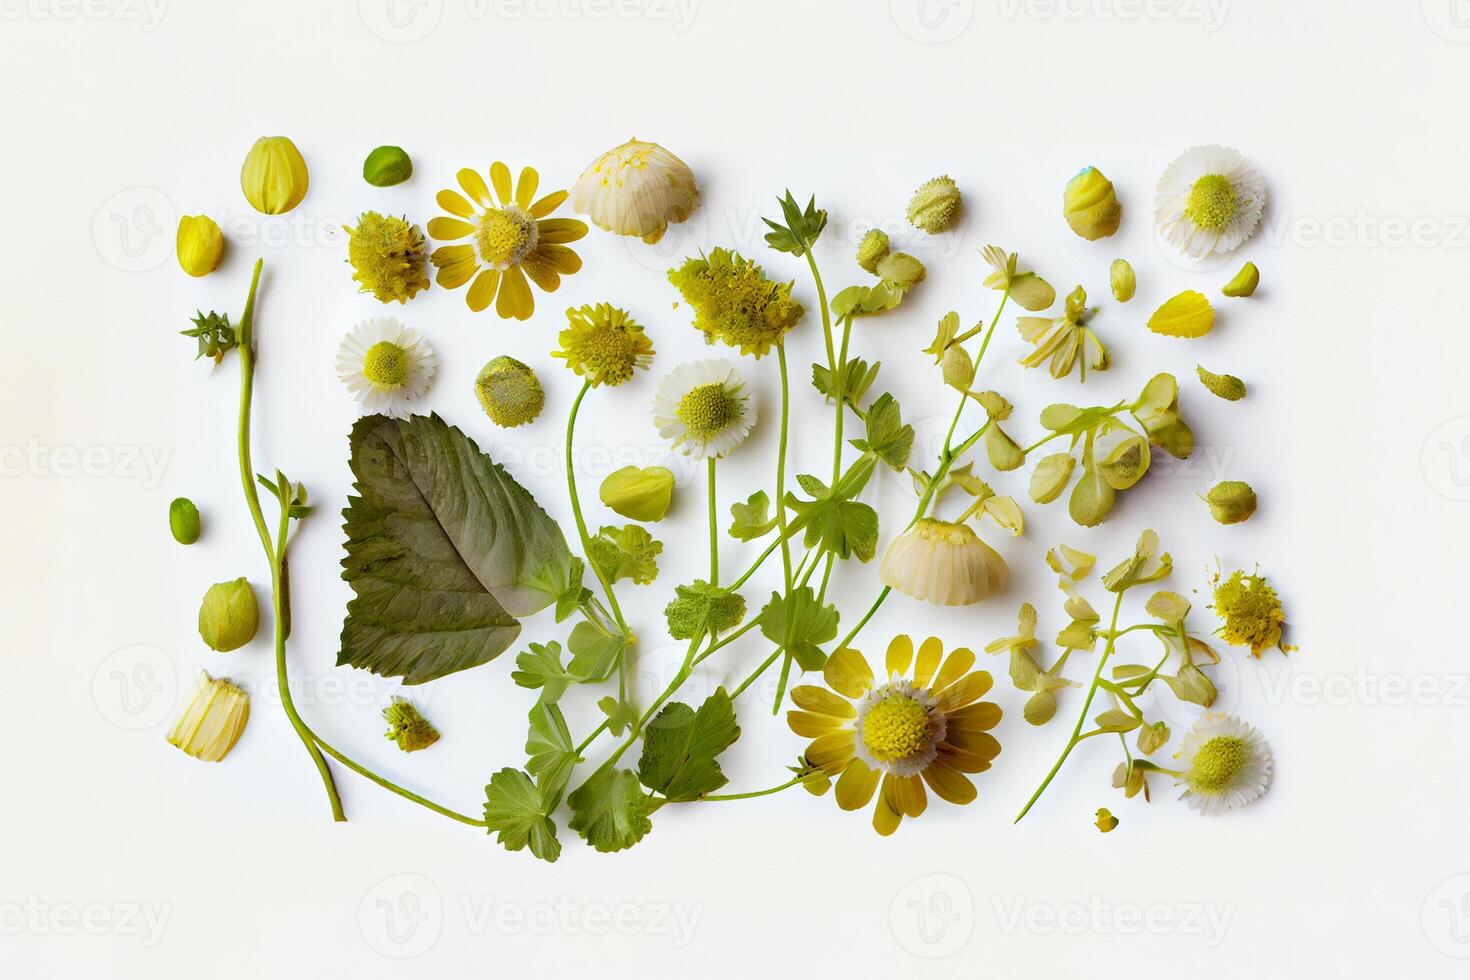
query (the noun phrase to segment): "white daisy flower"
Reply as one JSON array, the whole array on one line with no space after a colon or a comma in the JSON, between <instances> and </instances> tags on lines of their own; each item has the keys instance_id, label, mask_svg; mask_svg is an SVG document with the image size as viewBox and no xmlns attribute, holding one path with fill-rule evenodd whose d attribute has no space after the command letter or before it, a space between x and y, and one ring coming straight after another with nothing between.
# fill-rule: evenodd
<instances>
[{"instance_id":1,"label":"white daisy flower","mask_svg":"<svg viewBox=\"0 0 1470 980\"><path fill-rule=\"evenodd\" d=\"M693 171L678 157L656 143L633 139L599 156L580 176L571 189L571 203L574 210L602 229L621 235L638 237L652 245L662 239L668 224L685 221L701 202Z\"/></svg>"},{"instance_id":2,"label":"white daisy flower","mask_svg":"<svg viewBox=\"0 0 1470 980\"><path fill-rule=\"evenodd\" d=\"M350 331L340 345L337 357L337 374L366 410L396 417L405 417L421 402L435 374L437 358L425 339L416 331L403 325L395 317L366 319Z\"/></svg>"},{"instance_id":3,"label":"white daisy flower","mask_svg":"<svg viewBox=\"0 0 1470 980\"><path fill-rule=\"evenodd\" d=\"M973 604L1005 589L1008 583L1008 568L1002 557L976 535L968 525L932 519L923 519L892 541L880 562L879 577L883 585L916 599L940 605L953 606Z\"/></svg>"},{"instance_id":4,"label":"white daisy flower","mask_svg":"<svg viewBox=\"0 0 1470 980\"><path fill-rule=\"evenodd\" d=\"M746 439L756 421L756 413L743 380L732 363L721 358L681 364L660 381L654 399L654 421L662 436L696 459L725 457Z\"/></svg>"},{"instance_id":5,"label":"white daisy flower","mask_svg":"<svg viewBox=\"0 0 1470 980\"><path fill-rule=\"evenodd\" d=\"M1235 149L1221 146L1199 146L1185 151L1167 167L1158 184L1155 199L1156 228L1161 237L1190 257L1200 259L1234 250L1253 234L1260 220L1265 205L1265 184L1261 173Z\"/></svg>"},{"instance_id":6,"label":"white daisy flower","mask_svg":"<svg viewBox=\"0 0 1470 980\"><path fill-rule=\"evenodd\" d=\"M1200 717L1185 736L1175 757L1181 761L1180 784L1187 786L1180 798L1205 815L1217 815L1252 802L1265 794L1272 781L1272 759L1269 747L1258 731L1234 717L1217 712L1208 712Z\"/></svg>"}]
</instances>

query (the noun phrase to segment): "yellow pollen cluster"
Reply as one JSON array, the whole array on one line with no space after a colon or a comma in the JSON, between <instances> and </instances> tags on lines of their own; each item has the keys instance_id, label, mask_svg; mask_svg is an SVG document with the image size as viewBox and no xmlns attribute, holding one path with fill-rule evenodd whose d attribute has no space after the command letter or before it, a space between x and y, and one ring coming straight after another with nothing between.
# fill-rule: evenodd
<instances>
[{"instance_id":1,"label":"yellow pollen cluster","mask_svg":"<svg viewBox=\"0 0 1470 980\"><path fill-rule=\"evenodd\" d=\"M1193 759L1189 775L1190 782L1194 787L1209 792L1217 792L1227 788L1232 784L1249 759L1249 751L1244 741L1237 737L1221 736L1210 740L1203 745Z\"/></svg>"},{"instance_id":2,"label":"yellow pollen cluster","mask_svg":"<svg viewBox=\"0 0 1470 980\"><path fill-rule=\"evenodd\" d=\"M1210 229L1223 229L1236 214L1238 203L1234 189L1229 180L1222 175L1208 174L1201 177L1192 185L1186 207L1186 213L1192 222L1199 227Z\"/></svg>"},{"instance_id":3,"label":"yellow pollen cluster","mask_svg":"<svg viewBox=\"0 0 1470 980\"><path fill-rule=\"evenodd\" d=\"M1248 646L1257 658L1268 647L1281 644L1285 617L1281 602L1275 590L1260 575L1247 575L1242 571L1236 571L1216 587L1214 595L1214 608L1224 622L1221 633L1226 642L1238 646Z\"/></svg>"},{"instance_id":4,"label":"yellow pollen cluster","mask_svg":"<svg viewBox=\"0 0 1470 980\"><path fill-rule=\"evenodd\" d=\"M366 378L376 385L386 388L399 388L408 380L408 364L407 353L403 347L388 341L381 341L371 346L364 357L363 373Z\"/></svg>"},{"instance_id":5,"label":"yellow pollen cluster","mask_svg":"<svg viewBox=\"0 0 1470 980\"><path fill-rule=\"evenodd\" d=\"M537 231L534 220L518 208L509 207L488 210L482 215L476 237L477 246L482 259L491 266L502 270L519 263L535 246Z\"/></svg>"},{"instance_id":6,"label":"yellow pollen cluster","mask_svg":"<svg viewBox=\"0 0 1470 980\"><path fill-rule=\"evenodd\" d=\"M922 750L927 744L930 734L928 713L925 707L913 698L902 694L889 694L873 704L864 718L862 736L864 745L873 758L882 762L892 762L907 758Z\"/></svg>"},{"instance_id":7,"label":"yellow pollen cluster","mask_svg":"<svg viewBox=\"0 0 1470 980\"><path fill-rule=\"evenodd\" d=\"M740 417L740 409L736 399L719 382L699 386L689 391L680 401L677 411L678 418L695 436L704 437L718 433Z\"/></svg>"}]
</instances>

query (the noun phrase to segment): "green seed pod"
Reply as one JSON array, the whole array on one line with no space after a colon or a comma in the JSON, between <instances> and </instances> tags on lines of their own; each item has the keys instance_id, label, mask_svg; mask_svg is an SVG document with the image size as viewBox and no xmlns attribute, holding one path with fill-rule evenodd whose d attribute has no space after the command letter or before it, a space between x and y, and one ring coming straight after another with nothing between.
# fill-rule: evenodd
<instances>
[{"instance_id":1,"label":"green seed pod","mask_svg":"<svg viewBox=\"0 0 1470 980\"><path fill-rule=\"evenodd\" d=\"M1228 374L1218 375L1208 371L1201 366L1197 365L1197 374L1203 385L1212 393L1219 397L1229 401L1240 400L1246 396L1247 390L1243 381L1237 377Z\"/></svg>"},{"instance_id":2,"label":"green seed pod","mask_svg":"<svg viewBox=\"0 0 1470 980\"><path fill-rule=\"evenodd\" d=\"M971 356L961 345L955 345L948 348L943 355L942 366L943 379L946 384L961 391L969 391L977 369Z\"/></svg>"},{"instance_id":3,"label":"green seed pod","mask_svg":"<svg viewBox=\"0 0 1470 980\"><path fill-rule=\"evenodd\" d=\"M1094 167L1086 167L1070 180L1064 191L1064 217L1074 232L1089 241L1113 235L1119 229L1121 210L1112 182Z\"/></svg>"},{"instance_id":4,"label":"green seed pod","mask_svg":"<svg viewBox=\"0 0 1470 980\"><path fill-rule=\"evenodd\" d=\"M533 370L518 359L503 355L490 360L480 371L476 379L476 394L485 413L497 425L509 428L532 422L544 408L544 392Z\"/></svg>"},{"instance_id":5,"label":"green seed pod","mask_svg":"<svg viewBox=\"0 0 1470 980\"><path fill-rule=\"evenodd\" d=\"M1111 289L1115 300L1121 303L1127 302L1134 296L1136 289L1136 276L1131 264L1124 259L1119 258L1113 261L1110 268L1110 279Z\"/></svg>"},{"instance_id":6,"label":"green seed pod","mask_svg":"<svg viewBox=\"0 0 1470 980\"><path fill-rule=\"evenodd\" d=\"M257 600L253 589L247 580L242 577L232 581L213 584L205 594L198 614L198 629L201 637L210 648L219 652L232 651L250 642L258 629L259 619Z\"/></svg>"},{"instance_id":7,"label":"green seed pod","mask_svg":"<svg viewBox=\"0 0 1470 980\"><path fill-rule=\"evenodd\" d=\"M190 545L197 541L201 533L201 520L196 505L188 498L180 497L173 500L169 507L169 527L174 538L179 544Z\"/></svg>"},{"instance_id":8,"label":"green seed pod","mask_svg":"<svg viewBox=\"0 0 1470 980\"><path fill-rule=\"evenodd\" d=\"M951 227L958 215L961 205L961 195L953 179L946 175L928 180L914 193L907 210L908 220L917 228L931 234L937 234Z\"/></svg>"},{"instance_id":9,"label":"green seed pod","mask_svg":"<svg viewBox=\"0 0 1470 980\"><path fill-rule=\"evenodd\" d=\"M1254 263L1247 261L1241 269L1222 289L1223 296L1239 298L1252 296L1259 284L1259 272Z\"/></svg>"},{"instance_id":10,"label":"green seed pod","mask_svg":"<svg viewBox=\"0 0 1470 980\"><path fill-rule=\"evenodd\" d=\"M900 290L906 291L924 280L927 274L927 270L920 260L906 253L898 252L888 254L878 261L875 273Z\"/></svg>"},{"instance_id":11,"label":"green seed pod","mask_svg":"<svg viewBox=\"0 0 1470 980\"><path fill-rule=\"evenodd\" d=\"M655 522L663 519L670 508L675 481L673 472L664 467L646 467L626 466L614 472L603 480L599 492L601 501L619 515L636 521Z\"/></svg>"},{"instance_id":12,"label":"green seed pod","mask_svg":"<svg viewBox=\"0 0 1470 980\"><path fill-rule=\"evenodd\" d=\"M366 182L377 187L386 187L396 185L406 181L411 177L413 169L411 159L401 147L386 145L376 148L369 153L363 165L363 176Z\"/></svg>"},{"instance_id":13,"label":"green seed pod","mask_svg":"<svg viewBox=\"0 0 1470 980\"><path fill-rule=\"evenodd\" d=\"M859 266L869 273L877 274L877 263L889 254L890 239L888 235L880 230L875 228L867 232L859 242L856 259Z\"/></svg>"},{"instance_id":14,"label":"green seed pod","mask_svg":"<svg viewBox=\"0 0 1470 980\"><path fill-rule=\"evenodd\" d=\"M1212 488L1203 498L1207 503L1215 520L1226 525L1240 523L1249 519L1257 510L1257 498L1255 492L1247 483L1240 481L1224 481Z\"/></svg>"}]
</instances>

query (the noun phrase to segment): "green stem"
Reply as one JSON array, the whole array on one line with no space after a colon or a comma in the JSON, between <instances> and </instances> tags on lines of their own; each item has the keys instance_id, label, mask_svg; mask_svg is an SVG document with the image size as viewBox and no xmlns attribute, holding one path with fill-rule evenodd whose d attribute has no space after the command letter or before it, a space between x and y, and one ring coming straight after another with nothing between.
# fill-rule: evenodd
<instances>
[{"instance_id":1,"label":"green stem","mask_svg":"<svg viewBox=\"0 0 1470 980\"><path fill-rule=\"evenodd\" d=\"M798 776L782 784L767 789L742 793L730 794L707 795L701 798L699 802L724 801L730 801L756 798L774 794L802 783L806 777Z\"/></svg>"},{"instance_id":2,"label":"green stem","mask_svg":"<svg viewBox=\"0 0 1470 980\"><path fill-rule=\"evenodd\" d=\"M718 586L719 572L719 543L717 509L716 465L718 459L714 456L710 456L707 461L708 481L708 509L710 568L710 586Z\"/></svg>"},{"instance_id":3,"label":"green stem","mask_svg":"<svg viewBox=\"0 0 1470 980\"><path fill-rule=\"evenodd\" d=\"M569 498L584 555L602 587L610 609L620 630L627 637L631 632L624 618L612 586L596 563L591 561L590 537L580 504L573 464L573 441L575 425L581 403L592 386L590 379L582 386L573 403L568 418L564 451L565 467Z\"/></svg>"},{"instance_id":4,"label":"green stem","mask_svg":"<svg viewBox=\"0 0 1470 980\"><path fill-rule=\"evenodd\" d=\"M717 651L733 642L751 630L760 625L760 621L757 617L749 620L738 629L713 643L695 658L692 665L696 666Z\"/></svg>"},{"instance_id":5,"label":"green stem","mask_svg":"<svg viewBox=\"0 0 1470 980\"><path fill-rule=\"evenodd\" d=\"M731 700L736 699L747 689L784 653L784 649L779 647L740 684L731 693Z\"/></svg>"},{"instance_id":6,"label":"green stem","mask_svg":"<svg viewBox=\"0 0 1470 980\"><path fill-rule=\"evenodd\" d=\"M776 347L780 378L781 404L776 485L776 508L782 555L785 587L788 594L792 588L793 576L790 545L787 533L787 519L785 499L785 480L788 449L789 405L789 384L787 362L783 343L778 343Z\"/></svg>"},{"instance_id":7,"label":"green stem","mask_svg":"<svg viewBox=\"0 0 1470 980\"><path fill-rule=\"evenodd\" d=\"M1017 823L1024 818L1043 793L1060 770L1073 749L1082 740L1081 735L1082 729L1102 678L1103 671L1114 648L1116 637L1110 635L1100 658L1071 738L1053 767L1013 822ZM1115 633L1123 595L1120 591L1115 601L1109 632Z\"/></svg>"}]
</instances>

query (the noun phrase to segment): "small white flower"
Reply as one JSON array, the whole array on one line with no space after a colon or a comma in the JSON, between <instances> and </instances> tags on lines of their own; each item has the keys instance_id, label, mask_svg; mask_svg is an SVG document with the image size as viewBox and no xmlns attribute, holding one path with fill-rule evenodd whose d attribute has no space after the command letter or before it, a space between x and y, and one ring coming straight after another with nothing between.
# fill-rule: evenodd
<instances>
[{"instance_id":1,"label":"small white flower","mask_svg":"<svg viewBox=\"0 0 1470 980\"><path fill-rule=\"evenodd\" d=\"M1266 198L1264 179L1258 170L1235 149L1219 146L1199 146L1185 151L1167 167L1158 184L1155 199L1155 220L1159 235L1187 255L1196 259L1230 252L1251 237L1260 221Z\"/></svg>"},{"instance_id":2,"label":"small white flower","mask_svg":"<svg viewBox=\"0 0 1470 980\"><path fill-rule=\"evenodd\" d=\"M721 358L681 364L660 381L654 399L654 421L662 436L696 459L725 457L747 438L756 419L756 413L745 387L745 383L732 363Z\"/></svg>"},{"instance_id":3,"label":"small white flower","mask_svg":"<svg viewBox=\"0 0 1470 980\"><path fill-rule=\"evenodd\" d=\"M1005 588L1008 583L1008 569L1003 558L967 525L923 518L889 545L880 564L879 577L885 586L922 601L949 606L973 604Z\"/></svg>"},{"instance_id":4,"label":"small white flower","mask_svg":"<svg viewBox=\"0 0 1470 980\"><path fill-rule=\"evenodd\" d=\"M1185 736L1175 757L1182 763L1181 784L1187 787L1180 798L1205 815L1217 815L1252 802L1265 794L1272 781L1272 759L1269 747L1259 732L1235 717L1216 712L1209 712L1200 717Z\"/></svg>"},{"instance_id":5,"label":"small white flower","mask_svg":"<svg viewBox=\"0 0 1470 980\"><path fill-rule=\"evenodd\" d=\"M636 236L650 244L658 242L665 233L668 224L682 222L699 206L700 198L693 172L682 160L658 144L634 139L618 146L600 156L583 172L571 189L571 207L602 229L621 235Z\"/></svg>"},{"instance_id":6,"label":"small white flower","mask_svg":"<svg viewBox=\"0 0 1470 980\"><path fill-rule=\"evenodd\" d=\"M404 417L421 402L435 374L437 358L425 339L416 331L390 317L363 320L342 340L337 357L337 374L366 410L396 417Z\"/></svg>"}]
</instances>

